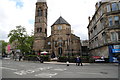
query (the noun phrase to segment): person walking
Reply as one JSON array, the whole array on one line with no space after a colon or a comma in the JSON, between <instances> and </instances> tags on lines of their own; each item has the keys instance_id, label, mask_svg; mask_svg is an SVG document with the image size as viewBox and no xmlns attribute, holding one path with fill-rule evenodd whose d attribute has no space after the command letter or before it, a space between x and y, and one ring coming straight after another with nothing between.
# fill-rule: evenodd
<instances>
[{"instance_id":1,"label":"person walking","mask_svg":"<svg viewBox=\"0 0 120 80\"><path fill-rule=\"evenodd\" d=\"M69 57L67 57L67 61L66 62L67 66L69 66Z\"/></svg>"},{"instance_id":2,"label":"person walking","mask_svg":"<svg viewBox=\"0 0 120 80\"><path fill-rule=\"evenodd\" d=\"M79 66L80 62L80 58L78 57L76 57L76 66Z\"/></svg>"},{"instance_id":3,"label":"person walking","mask_svg":"<svg viewBox=\"0 0 120 80\"><path fill-rule=\"evenodd\" d=\"M82 67L83 66L82 63L81 58L78 56L76 59L76 66L80 66L80 63Z\"/></svg>"},{"instance_id":4,"label":"person walking","mask_svg":"<svg viewBox=\"0 0 120 80\"><path fill-rule=\"evenodd\" d=\"M20 53L19 56L19 61L21 61L22 57L22 53Z\"/></svg>"}]
</instances>

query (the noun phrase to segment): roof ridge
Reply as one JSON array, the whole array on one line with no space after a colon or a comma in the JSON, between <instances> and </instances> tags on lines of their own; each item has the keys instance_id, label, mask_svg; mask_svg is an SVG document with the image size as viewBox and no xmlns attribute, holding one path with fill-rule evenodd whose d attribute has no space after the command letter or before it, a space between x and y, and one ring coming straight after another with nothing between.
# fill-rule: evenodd
<instances>
[{"instance_id":1,"label":"roof ridge","mask_svg":"<svg viewBox=\"0 0 120 80\"><path fill-rule=\"evenodd\" d=\"M66 24L70 26L70 25L64 18L63 19L61 15L55 22L52 26L54 25L61 24Z\"/></svg>"}]
</instances>

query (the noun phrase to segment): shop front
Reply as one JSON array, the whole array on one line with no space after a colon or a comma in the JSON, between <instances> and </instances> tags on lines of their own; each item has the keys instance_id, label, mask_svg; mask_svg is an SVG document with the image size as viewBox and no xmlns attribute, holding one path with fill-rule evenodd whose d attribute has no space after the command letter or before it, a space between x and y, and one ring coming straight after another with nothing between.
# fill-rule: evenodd
<instances>
[{"instance_id":1,"label":"shop front","mask_svg":"<svg viewBox=\"0 0 120 80\"><path fill-rule=\"evenodd\" d=\"M119 54L120 56L120 45L110 45L109 48L109 62L118 62L117 57Z\"/></svg>"}]
</instances>

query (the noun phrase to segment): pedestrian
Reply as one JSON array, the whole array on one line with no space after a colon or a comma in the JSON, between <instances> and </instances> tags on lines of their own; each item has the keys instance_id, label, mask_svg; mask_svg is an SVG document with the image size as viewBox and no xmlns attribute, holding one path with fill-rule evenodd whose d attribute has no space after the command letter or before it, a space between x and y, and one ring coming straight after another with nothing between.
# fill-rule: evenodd
<instances>
[{"instance_id":1,"label":"pedestrian","mask_svg":"<svg viewBox=\"0 0 120 80\"><path fill-rule=\"evenodd\" d=\"M76 66L79 66L80 62L80 59L77 55L76 60Z\"/></svg>"},{"instance_id":2,"label":"pedestrian","mask_svg":"<svg viewBox=\"0 0 120 80\"><path fill-rule=\"evenodd\" d=\"M22 57L22 53L20 53L19 56L19 61L21 61Z\"/></svg>"},{"instance_id":3,"label":"pedestrian","mask_svg":"<svg viewBox=\"0 0 120 80\"><path fill-rule=\"evenodd\" d=\"M69 66L69 61L66 62L67 66Z\"/></svg>"},{"instance_id":4,"label":"pedestrian","mask_svg":"<svg viewBox=\"0 0 120 80\"><path fill-rule=\"evenodd\" d=\"M13 59L15 59L15 53L16 52L12 51Z\"/></svg>"},{"instance_id":5,"label":"pedestrian","mask_svg":"<svg viewBox=\"0 0 120 80\"><path fill-rule=\"evenodd\" d=\"M15 52L13 56L14 56L14 59L16 62L17 58L17 53Z\"/></svg>"},{"instance_id":6,"label":"pedestrian","mask_svg":"<svg viewBox=\"0 0 120 80\"><path fill-rule=\"evenodd\" d=\"M40 61L42 64L43 62L43 58L41 56Z\"/></svg>"},{"instance_id":7,"label":"pedestrian","mask_svg":"<svg viewBox=\"0 0 120 80\"><path fill-rule=\"evenodd\" d=\"M76 61L76 66L80 66L80 63L82 67L83 66L82 63L80 56L77 56Z\"/></svg>"},{"instance_id":8,"label":"pedestrian","mask_svg":"<svg viewBox=\"0 0 120 80\"><path fill-rule=\"evenodd\" d=\"M67 66L69 66L69 57L67 57L67 61L66 62Z\"/></svg>"}]
</instances>

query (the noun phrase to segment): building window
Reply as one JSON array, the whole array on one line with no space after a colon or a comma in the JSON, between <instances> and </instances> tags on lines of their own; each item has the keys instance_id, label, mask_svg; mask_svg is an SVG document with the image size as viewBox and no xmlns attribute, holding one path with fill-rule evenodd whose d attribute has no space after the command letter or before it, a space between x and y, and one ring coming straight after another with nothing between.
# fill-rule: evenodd
<instances>
[{"instance_id":1,"label":"building window","mask_svg":"<svg viewBox=\"0 0 120 80\"><path fill-rule=\"evenodd\" d=\"M58 26L58 30L61 30L62 28L62 26Z\"/></svg>"},{"instance_id":2,"label":"building window","mask_svg":"<svg viewBox=\"0 0 120 80\"><path fill-rule=\"evenodd\" d=\"M118 41L120 41L120 32L117 32L118 36Z\"/></svg>"},{"instance_id":3,"label":"building window","mask_svg":"<svg viewBox=\"0 0 120 80\"><path fill-rule=\"evenodd\" d=\"M114 17L115 25L119 25L120 21L119 22L119 17L117 16Z\"/></svg>"},{"instance_id":4,"label":"building window","mask_svg":"<svg viewBox=\"0 0 120 80\"><path fill-rule=\"evenodd\" d=\"M61 38L60 40L59 38L58 42L62 42Z\"/></svg>"},{"instance_id":5,"label":"building window","mask_svg":"<svg viewBox=\"0 0 120 80\"><path fill-rule=\"evenodd\" d=\"M39 28L37 28L37 34L39 32Z\"/></svg>"},{"instance_id":6,"label":"building window","mask_svg":"<svg viewBox=\"0 0 120 80\"><path fill-rule=\"evenodd\" d=\"M115 32L111 32L111 41L117 41L117 33Z\"/></svg>"},{"instance_id":7,"label":"building window","mask_svg":"<svg viewBox=\"0 0 120 80\"><path fill-rule=\"evenodd\" d=\"M113 45L113 48L116 49L120 49L120 45Z\"/></svg>"},{"instance_id":8,"label":"building window","mask_svg":"<svg viewBox=\"0 0 120 80\"><path fill-rule=\"evenodd\" d=\"M51 42L48 42L48 45L51 45Z\"/></svg>"},{"instance_id":9,"label":"building window","mask_svg":"<svg viewBox=\"0 0 120 80\"><path fill-rule=\"evenodd\" d=\"M42 32L42 28L37 28L37 32L39 33Z\"/></svg>"},{"instance_id":10,"label":"building window","mask_svg":"<svg viewBox=\"0 0 120 80\"><path fill-rule=\"evenodd\" d=\"M40 28L40 32L42 32L42 28Z\"/></svg>"},{"instance_id":11,"label":"building window","mask_svg":"<svg viewBox=\"0 0 120 80\"><path fill-rule=\"evenodd\" d=\"M119 9L120 11L120 2L118 3Z\"/></svg>"},{"instance_id":12,"label":"building window","mask_svg":"<svg viewBox=\"0 0 120 80\"><path fill-rule=\"evenodd\" d=\"M38 16L42 16L42 11L40 7L38 10Z\"/></svg>"},{"instance_id":13,"label":"building window","mask_svg":"<svg viewBox=\"0 0 120 80\"><path fill-rule=\"evenodd\" d=\"M94 28L94 34L97 34L97 24Z\"/></svg>"},{"instance_id":14,"label":"building window","mask_svg":"<svg viewBox=\"0 0 120 80\"><path fill-rule=\"evenodd\" d=\"M47 19L47 8L45 11L45 16Z\"/></svg>"},{"instance_id":15,"label":"building window","mask_svg":"<svg viewBox=\"0 0 120 80\"><path fill-rule=\"evenodd\" d=\"M101 28L102 29L103 29L105 24L105 20L103 18L100 20L101 24L100 22Z\"/></svg>"},{"instance_id":16,"label":"building window","mask_svg":"<svg viewBox=\"0 0 120 80\"><path fill-rule=\"evenodd\" d=\"M47 29L45 29L45 33L47 36Z\"/></svg>"},{"instance_id":17,"label":"building window","mask_svg":"<svg viewBox=\"0 0 120 80\"><path fill-rule=\"evenodd\" d=\"M102 36L103 41L105 44L107 40L106 39L106 33L104 32L103 31Z\"/></svg>"},{"instance_id":18,"label":"building window","mask_svg":"<svg viewBox=\"0 0 120 80\"><path fill-rule=\"evenodd\" d=\"M93 30L90 31L92 35L93 31Z\"/></svg>"},{"instance_id":19,"label":"building window","mask_svg":"<svg viewBox=\"0 0 120 80\"><path fill-rule=\"evenodd\" d=\"M109 24L109 26L112 26L113 24L112 17L110 17L108 18Z\"/></svg>"},{"instance_id":20,"label":"building window","mask_svg":"<svg viewBox=\"0 0 120 80\"><path fill-rule=\"evenodd\" d=\"M110 5L107 5L107 12L110 12L111 10Z\"/></svg>"},{"instance_id":21,"label":"building window","mask_svg":"<svg viewBox=\"0 0 120 80\"><path fill-rule=\"evenodd\" d=\"M118 10L118 6L117 3L112 3L112 11L117 11Z\"/></svg>"},{"instance_id":22,"label":"building window","mask_svg":"<svg viewBox=\"0 0 120 80\"><path fill-rule=\"evenodd\" d=\"M102 15L104 12L104 8L101 7L100 15Z\"/></svg>"}]
</instances>

